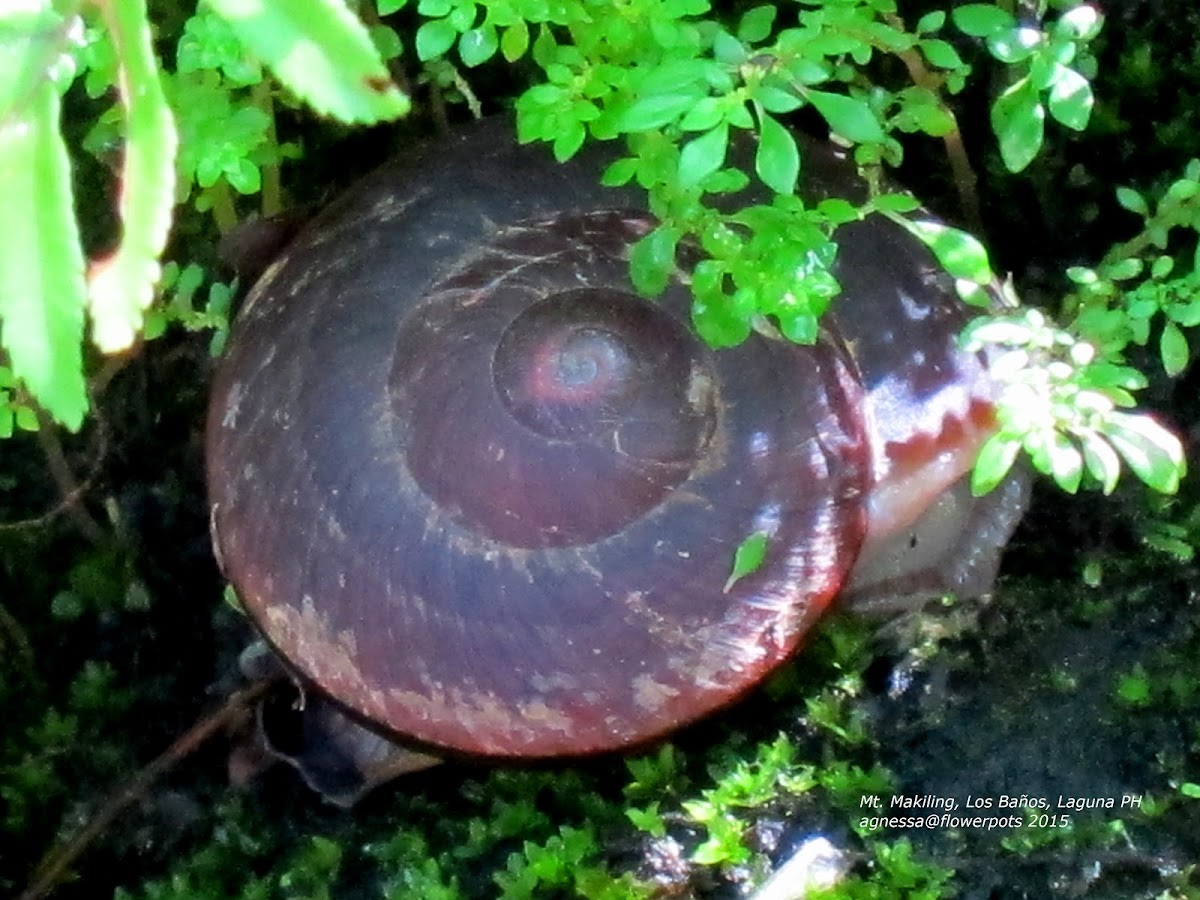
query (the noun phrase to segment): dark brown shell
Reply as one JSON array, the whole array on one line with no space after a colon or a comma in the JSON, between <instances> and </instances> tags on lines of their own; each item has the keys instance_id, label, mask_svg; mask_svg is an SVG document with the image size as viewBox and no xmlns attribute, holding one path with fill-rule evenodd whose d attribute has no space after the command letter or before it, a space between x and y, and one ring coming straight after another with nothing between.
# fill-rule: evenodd
<instances>
[{"instance_id":1,"label":"dark brown shell","mask_svg":"<svg viewBox=\"0 0 1200 900\"><path fill-rule=\"evenodd\" d=\"M974 392L951 383L979 366L953 349L962 314L941 285L929 297L932 267L897 230L887 225L860 270L843 266L840 313L814 348L754 336L736 350L713 352L690 329L688 289L677 283L652 304L635 295L627 278L627 248L654 225L630 196L596 187L596 160L556 167L541 149L518 147L498 123L486 123L376 173L347 193L301 234L255 286L213 384L207 444L214 533L228 577L264 634L296 669L346 707L390 730L431 746L491 757L578 755L643 743L730 702L788 657L845 581L867 529L865 498L883 469L883 446L905 446L912 429L881 438L863 404L889 391L886 359L912 362L900 310L907 300L934 310L936 339L919 352L942 363L916 392L921 406L950 396L928 430L937 433L977 413ZM763 568L724 590L736 546L756 531L770 535ZM894 316L895 328L883 335L840 323L864 302L872 318ZM870 344L873 370L861 366L847 344Z\"/></svg>"}]
</instances>

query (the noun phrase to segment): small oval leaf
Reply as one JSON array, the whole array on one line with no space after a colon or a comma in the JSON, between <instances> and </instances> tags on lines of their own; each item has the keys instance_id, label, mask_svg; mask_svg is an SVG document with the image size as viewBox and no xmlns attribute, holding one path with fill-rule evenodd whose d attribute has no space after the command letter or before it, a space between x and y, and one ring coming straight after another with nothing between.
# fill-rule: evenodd
<instances>
[{"instance_id":1,"label":"small oval leaf","mask_svg":"<svg viewBox=\"0 0 1200 900\"><path fill-rule=\"evenodd\" d=\"M738 581L758 570L764 561L768 544L768 535L764 532L756 532L745 539L736 549L730 576L724 586L724 592L728 593Z\"/></svg>"},{"instance_id":2,"label":"small oval leaf","mask_svg":"<svg viewBox=\"0 0 1200 900\"><path fill-rule=\"evenodd\" d=\"M794 136L782 125L772 117L764 113L760 118L760 139L755 162L757 174L764 183L779 194L792 194L795 190L799 174L800 160L799 153Z\"/></svg>"}]
</instances>

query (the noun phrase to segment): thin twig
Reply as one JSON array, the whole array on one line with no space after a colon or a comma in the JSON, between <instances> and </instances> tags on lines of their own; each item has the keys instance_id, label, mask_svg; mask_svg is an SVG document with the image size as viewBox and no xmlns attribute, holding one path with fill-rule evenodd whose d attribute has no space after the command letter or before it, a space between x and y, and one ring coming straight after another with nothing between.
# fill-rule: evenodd
<instances>
[{"instance_id":1,"label":"thin twig","mask_svg":"<svg viewBox=\"0 0 1200 900\"><path fill-rule=\"evenodd\" d=\"M953 129L942 138L951 168L965 225L973 232L981 234L983 226L976 186L977 178L970 162L955 115L948 105L943 104L943 109L953 122ZM897 52L915 85L926 89L940 96L942 80L928 71L920 54L914 48ZM889 25L903 31L905 27L903 20L898 15L891 14L883 16Z\"/></svg>"},{"instance_id":2,"label":"thin twig","mask_svg":"<svg viewBox=\"0 0 1200 900\"><path fill-rule=\"evenodd\" d=\"M25 630L12 614L0 602L0 630L8 635L7 643L14 645L16 650L27 670L32 671L36 666L36 656L31 642ZM7 642L0 639L0 647Z\"/></svg>"},{"instance_id":3,"label":"thin twig","mask_svg":"<svg viewBox=\"0 0 1200 900\"><path fill-rule=\"evenodd\" d=\"M251 705L263 696L277 680L267 679L253 684L230 695L218 710L202 718L171 744L169 748L114 793L80 831L48 853L39 864L29 886L18 900L40 900L59 883L72 865L124 810L145 797L156 781L210 738L241 720Z\"/></svg>"},{"instance_id":4,"label":"thin twig","mask_svg":"<svg viewBox=\"0 0 1200 900\"><path fill-rule=\"evenodd\" d=\"M38 518L0 525L5 530L28 527L48 520L61 513L65 513L90 542L98 544L104 541L106 532L79 501L98 473L104 454L105 437L102 428L100 434L103 451L97 454L92 469L82 483L78 482L65 456L56 426L45 412L34 406L38 421L37 439L45 456L48 468L61 496L60 504Z\"/></svg>"}]
</instances>

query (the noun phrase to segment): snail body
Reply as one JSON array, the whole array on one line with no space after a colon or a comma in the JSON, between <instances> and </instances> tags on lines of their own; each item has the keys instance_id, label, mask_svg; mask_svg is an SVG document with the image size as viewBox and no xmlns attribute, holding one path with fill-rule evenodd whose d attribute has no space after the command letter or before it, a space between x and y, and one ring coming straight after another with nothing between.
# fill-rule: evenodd
<instances>
[{"instance_id":1,"label":"snail body","mask_svg":"<svg viewBox=\"0 0 1200 900\"><path fill-rule=\"evenodd\" d=\"M214 380L206 438L214 538L223 566L252 618L289 665L347 709L387 732L437 750L496 758L578 755L641 745L733 701L789 657L839 591L867 604L901 594L986 591L1025 497L1019 481L981 502L969 497L961 478L995 423L986 360L958 350L955 338L967 316L945 277L915 240L877 217L838 231L840 296L811 348L756 334L735 350L710 350L691 330L689 288L676 281L654 302L637 296L628 280L628 250L656 224L633 194L598 187L594 157L557 167L541 149L517 146L501 123L487 122L370 175L318 216L263 275L247 300ZM727 586L734 550L756 532L768 536L762 567ZM833 159L817 164L822 187L835 194L848 179Z\"/></svg>"}]
</instances>

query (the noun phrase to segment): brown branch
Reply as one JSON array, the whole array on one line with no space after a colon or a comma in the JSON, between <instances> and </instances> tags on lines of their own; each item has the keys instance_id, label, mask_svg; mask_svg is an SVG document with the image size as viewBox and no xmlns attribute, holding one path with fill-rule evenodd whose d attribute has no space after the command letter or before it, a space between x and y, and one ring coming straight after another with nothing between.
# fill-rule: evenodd
<instances>
[{"instance_id":1,"label":"brown branch","mask_svg":"<svg viewBox=\"0 0 1200 900\"><path fill-rule=\"evenodd\" d=\"M965 225L969 230L982 235L983 226L977 190L977 177L970 162L955 115L948 105L943 103L943 108L953 123L953 129L942 138L951 168ZM920 54L913 48L896 53L906 68L913 83L940 96L942 80L928 71ZM904 22L896 15L890 14L883 17L889 24L901 31L905 30Z\"/></svg>"},{"instance_id":2,"label":"brown branch","mask_svg":"<svg viewBox=\"0 0 1200 900\"><path fill-rule=\"evenodd\" d=\"M101 425L99 438L101 447L95 456L91 470L82 482L77 481L67 460L58 436L57 428L45 412L34 406L38 421L37 439L47 460L47 466L62 498L57 505L39 516L10 523L0 523L0 531L21 530L41 525L61 514L66 514L80 531L93 543L103 543L106 532L80 501L97 476L106 452L107 441L105 431Z\"/></svg>"},{"instance_id":3,"label":"brown branch","mask_svg":"<svg viewBox=\"0 0 1200 900\"><path fill-rule=\"evenodd\" d=\"M231 694L218 710L202 718L171 744L169 748L116 791L79 832L50 851L39 864L28 887L18 900L39 900L60 883L72 865L124 810L145 797L154 783L182 760L219 732L227 729L243 719L251 705L263 696L275 682L275 678L257 682Z\"/></svg>"}]
</instances>

